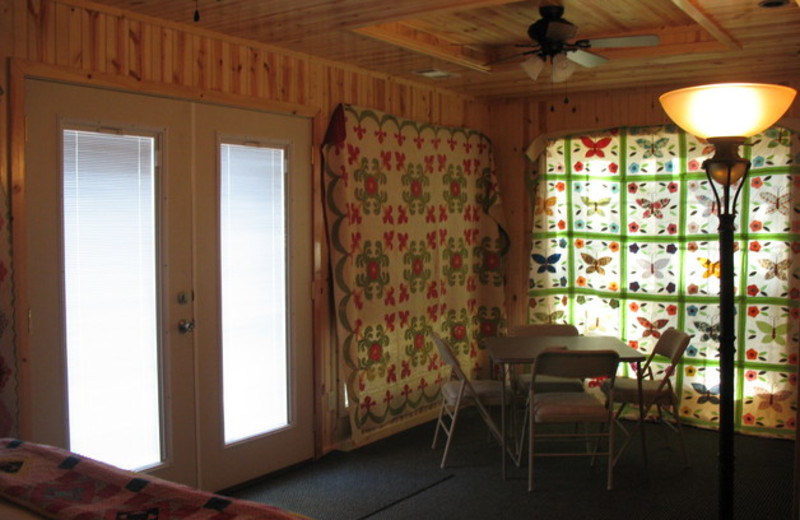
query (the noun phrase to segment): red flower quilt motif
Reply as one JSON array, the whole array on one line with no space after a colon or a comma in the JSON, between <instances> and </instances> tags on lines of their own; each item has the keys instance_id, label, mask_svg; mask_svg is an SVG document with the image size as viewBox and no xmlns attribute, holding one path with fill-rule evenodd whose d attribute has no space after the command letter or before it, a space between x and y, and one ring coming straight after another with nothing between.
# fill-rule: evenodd
<instances>
[{"instance_id":1,"label":"red flower quilt motif","mask_svg":"<svg viewBox=\"0 0 800 520\"><path fill-rule=\"evenodd\" d=\"M350 132L328 132L344 142L327 143L324 150L326 222L329 234L337 333L343 366L350 367L348 393L355 427L367 432L415 415L425 408L437 406L441 382L447 378L438 367L429 333L433 331L451 339L458 334L462 357L475 356L475 364L486 376L489 365L481 339L489 332L502 330L505 295L500 275L501 260L486 263L485 258L502 258L506 248L503 232L494 217L502 213L490 141L482 134L469 129L420 124L369 109L342 106L344 125ZM472 320L467 313L489 310L493 327L486 326L487 317ZM348 150L348 154L336 154L338 148Z\"/></svg>"}]
</instances>

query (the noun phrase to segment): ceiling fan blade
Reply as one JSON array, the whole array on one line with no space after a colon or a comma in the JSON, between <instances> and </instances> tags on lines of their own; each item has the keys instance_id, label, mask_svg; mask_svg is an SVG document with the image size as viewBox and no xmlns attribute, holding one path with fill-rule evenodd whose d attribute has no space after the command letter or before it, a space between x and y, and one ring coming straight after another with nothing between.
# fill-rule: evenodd
<instances>
[{"instance_id":1,"label":"ceiling fan blade","mask_svg":"<svg viewBox=\"0 0 800 520\"><path fill-rule=\"evenodd\" d=\"M492 60L485 64L486 66L496 65L508 62L520 57L527 56L532 54L536 54L540 51L537 49L522 52Z\"/></svg>"},{"instance_id":2,"label":"ceiling fan blade","mask_svg":"<svg viewBox=\"0 0 800 520\"><path fill-rule=\"evenodd\" d=\"M581 49L578 49L573 51L567 52L566 57L571 61L584 67L591 68L598 66L609 60L606 58Z\"/></svg>"},{"instance_id":3,"label":"ceiling fan blade","mask_svg":"<svg viewBox=\"0 0 800 520\"><path fill-rule=\"evenodd\" d=\"M645 46L654 46L659 44L661 38L657 35L638 35L636 36L615 37L607 38L601 38L588 40L588 46L592 48L634 47Z\"/></svg>"}]
</instances>

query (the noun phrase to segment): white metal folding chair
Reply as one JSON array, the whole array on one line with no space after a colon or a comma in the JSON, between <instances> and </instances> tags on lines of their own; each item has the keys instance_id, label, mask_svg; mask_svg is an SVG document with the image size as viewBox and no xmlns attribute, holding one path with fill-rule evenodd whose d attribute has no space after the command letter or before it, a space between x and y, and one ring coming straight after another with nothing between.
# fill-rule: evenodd
<instances>
[{"instance_id":1,"label":"white metal folding chair","mask_svg":"<svg viewBox=\"0 0 800 520\"><path fill-rule=\"evenodd\" d=\"M467 406L475 406L493 436L498 442L502 443L502 434L486 407L491 406L500 406L502 402L502 382L498 380L469 380L449 345L438 334L430 333L442 359L452 370L451 379L442 385L442 403L431 448L435 449L440 431L444 432L447 437L440 467L445 468L448 455L458 419L460 410Z\"/></svg>"},{"instance_id":2,"label":"white metal folding chair","mask_svg":"<svg viewBox=\"0 0 800 520\"><path fill-rule=\"evenodd\" d=\"M621 455L633 437L618 420L628 404L640 406L637 428L642 436L644 462L647 467L647 454L644 431L641 422L655 405L657 409L659 422L668 426L679 434L685 465L690 466L679 413L679 402L671 381L675 367L682 357L692 338L688 333L670 327L662 333L653 350L638 371L636 378L618 377L615 384L615 401L621 404L614 417L627 437L617 456ZM653 362L658 357L664 358L668 361L660 373L659 377L655 378ZM674 425L665 420L665 411L671 415ZM639 383L641 383L641 402L639 395ZM607 391L605 383L602 390Z\"/></svg>"},{"instance_id":3,"label":"white metal folding chair","mask_svg":"<svg viewBox=\"0 0 800 520\"><path fill-rule=\"evenodd\" d=\"M534 489L534 457L555 456L591 456L593 465L597 455L606 456L608 461L607 476L607 490L613 487L614 448L614 382L619 360L618 353L611 351L546 351L538 355L533 367L530 402L529 451L529 492ZM542 375L583 379L604 377L608 383L608 391L604 402L591 394L583 392L536 392L536 379ZM590 438L595 439L595 447L590 450L587 445L586 451L560 451L536 452L536 441L586 441ZM582 424L587 427L591 422L602 427L598 432L555 431L547 433L537 431L537 425L550 424ZM600 442L603 438L607 440L607 451L599 452Z\"/></svg>"},{"instance_id":4,"label":"white metal folding chair","mask_svg":"<svg viewBox=\"0 0 800 520\"><path fill-rule=\"evenodd\" d=\"M531 343L535 344L537 337L548 336L562 336L567 337L579 335L579 330L572 324L526 324L509 326L508 332L509 336L530 338ZM531 373L525 372L512 375L512 389L516 389L517 396L525 396L523 401L524 411L521 422L522 428L520 435L516 440L515 454L512 458L517 466L521 465L522 449L527 431L528 415L530 408L528 399L530 395ZM536 380L536 393L553 392L584 392L583 380L577 378L566 378L540 374ZM511 418L513 431L517 431L516 424L517 416L512 411Z\"/></svg>"},{"instance_id":5,"label":"white metal folding chair","mask_svg":"<svg viewBox=\"0 0 800 520\"><path fill-rule=\"evenodd\" d=\"M579 336L579 331L575 326L570 324L528 324L510 326L508 332L508 336L526 337L530 337L533 343L537 336ZM570 391L581 392L584 390L582 380L575 378L563 378L541 375L537 379L537 392L553 392ZM522 391L527 393L531 378L530 374L520 374L518 377L518 382Z\"/></svg>"}]
</instances>

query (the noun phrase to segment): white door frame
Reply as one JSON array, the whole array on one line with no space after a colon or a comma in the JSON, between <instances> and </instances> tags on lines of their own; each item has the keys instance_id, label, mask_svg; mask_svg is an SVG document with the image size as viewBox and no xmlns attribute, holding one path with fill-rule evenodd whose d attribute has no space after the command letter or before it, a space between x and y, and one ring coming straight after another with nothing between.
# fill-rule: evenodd
<instances>
[{"instance_id":1,"label":"white door frame","mask_svg":"<svg viewBox=\"0 0 800 520\"><path fill-rule=\"evenodd\" d=\"M40 238L27 236L26 208L25 189L17 189L26 187L26 164L31 160L26 157L24 140L20 139L19 129L25 130L24 118L19 118L19 107L14 113L12 140L14 180L13 200L14 204L15 268L15 284L17 296L17 319L18 329L25 328L17 335L20 355L20 392L21 414L20 434L34 440L59 444L61 440L57 435L50 433L37 438L35 421L31 413L32 408L38 405L35 389L36 384L31 375L30 365L37 362L36 355L31 349L32 338L36 333L37 317L27 310L31 308L33 297L31 293L33 289L32 279L29 275L28 248L32 241ZM295 381L304 381L308 390L307 397L302 398L307 409L312 411L312 419L308 422L309 442L308 458L313 456L313 380L309 371L308 378L296 376ZM308 305L301 310L292 310L311 316L313 309L310 292L312 269L309 267L307 277L303 281L304 287L293 287L293 293L307 297ZM307 345L310 359L312 344L312 327L305 326L299 336L292 334L292 342L302 345ZM206 362L200 360L200 356L192 362L196 368L197 396L200 392L203 366ZM310 267L312 258L311 243L311 226L309 222L306 252L296 251L292 255L307 255ZM303 195L308 201L308 220L311 221L311 210L310 195L312 182L309 163L308 180L305 184L307 193ZM200 484L206 482L210 483L209 489L215 489L214 478L205 478L202 467L196 469L195 473L200 475ZM24 86L20 86L21 81L14 81L15 100L24 99ZM172 312L168 318L170 327L174 324L175 318L189 310L185 307ZM197 437L202 438L203 428L199 426L201 419L195 418ZM165 294L165 301L176 301L173 294ZM56 417L56 422L65 423L66 417ZM184 336L187 342L194 343L190 334ZM191 284L178 283L175 287L186 286L191 288ZM199 446L192 450L195 456L200 450ZM169 395L166 400L170 401L178 396ZM180 188L173 185L170 189L174 191ZM187 350L194 351L194 346L189 346ZM192 416L196 410L187 410ZM176 480L186 480L180 477L172 477ZM194 277L193 271L189 276L190 279ZM309 128L309 149L311 144ZM176 248L185 244L175 244ZM207 473L212 474L213 470L209 469ZM18 101L17 106L24 105ZM24 320L27 313L28 320Z\"/></svg>"}]
</instances>

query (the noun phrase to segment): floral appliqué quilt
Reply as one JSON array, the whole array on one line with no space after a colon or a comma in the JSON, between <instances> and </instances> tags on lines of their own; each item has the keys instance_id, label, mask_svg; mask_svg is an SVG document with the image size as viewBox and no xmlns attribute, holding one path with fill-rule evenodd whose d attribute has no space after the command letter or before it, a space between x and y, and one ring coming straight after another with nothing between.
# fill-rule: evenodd
<instances>
[{"instance_id":1,"label":"floral appliqu\u00e9 quilt","mask_svg":"<svg viewBox=\"0 0 800 520\"><path fill-rule=\"evenodd\" d=\"M450 341L467 372L488 376L489 362L481 341L505 326L503 260L507 242L501 228L502 208L494 168L491 141L479 131L420 123L372 110L342 104L333 115L323 152L326 213L330 244L338 342L341 360L347 376L347 394L355 435L400 420L438 402L441 382L449 376L427 332L435 331Z\"/></svg>"}]
</instances>

